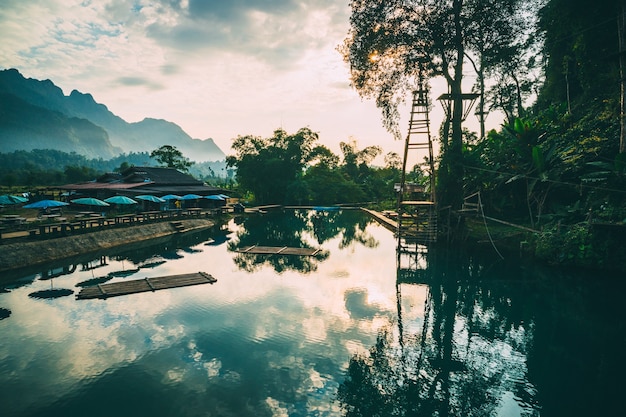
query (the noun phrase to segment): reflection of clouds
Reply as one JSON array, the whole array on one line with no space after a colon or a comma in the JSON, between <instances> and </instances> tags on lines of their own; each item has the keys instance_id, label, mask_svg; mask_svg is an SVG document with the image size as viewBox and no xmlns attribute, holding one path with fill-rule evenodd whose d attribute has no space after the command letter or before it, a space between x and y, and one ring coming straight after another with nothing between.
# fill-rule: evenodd
<instances>
[{"instance_id":1,"label":"reflection of clouds","mask_svg":"<svg viewBox=\"0 0 626 417\"><path fill-rule=\"evenodd\" d=\"M333 271L328 275L335 278L348 278L350 275L349 271L345 269L339 269L334 271Z\"/></svg>"},{"instance_id":2,"label":"reflection of clouds","mask_svg":"<svg viewBox=\"0 0 626 417\"><path fill-rule=\"evenodd\" d=\"M183 368L179 367L174 367L166 372L164 380L162 380L162 383L168 384L175 383L179 383L183 381L184 379L185 374L185 370Z\"/></svg>"},{"instance_id":3,"label":"reflection of clouds","mask_svg":"<svg viewBox=\"0 0 626 417\"><path fill-rule=\"evenodd\" d=\"M307 340L318 342L322 342L326 340L328 336L327 327L327 322L323 317L317 316L305 318L302 323L302 328Z\"/></svg>"},{"instance_id":4,"label":"reflection of clouds","mask_svg":"<svg viewBox=\"0 0 626 417\"><path fill-rule=\"evenodd\" d=\"M280 402L273 398L269 397L267 398L266 398L265 402L271 411L273 417L288 417L289 415L288 409L280 404Z\"/></svg>"},{"instance_id":5,"label":"reflection of clouds","mask_svg":"<svg viewBox=\"0 0 626 417\"><path fill-rule=\"evenodd\" d=\"M381 312L380 306L373 303L369 303L367 290L363 289L353 289L347 291L344 296L345 304L346 308L350 314L351 317L358 320L365 319L371 319Z\"/></svg>"},{"instance_id":6,"label":"reflection of clouds","mask_svg":"<svg viewBox=\"0 0 626 417\"><path fill-rule=\"evenodd\" d=\"M428 293L428 287L425 285L417 285L401 284L399 288L400 289L401 303L401 312L402 323L405 335L420 334L423 326L423 319L425 312L426 301Z\"/></svg>"},{"instance_id":7,"label":"reflection of clouds","mask_svg":"<svg viewBox=\"0 0 626 417\"><path fill-rule=\"evenodd\" d=\"M17 379L22 383L33 383L33 389L25 391L21 407L32 405L42 407L65 396L84 396L90 384L107 385L110 377L140 370L133 382L150 378L184 396L204 395L198 400L200 409L213 410L214 402L223 401L227 410L234 412L244 389L250 409L265 414L270 410L276 415L332 415L340 413L333 401L342 372L346 369L351 354L363 351L374 342L378 327L389 323L389 316L395 309L395 264L393 235L377 237L391 245L385 250L355 246L340 254L334 250L341 243L339 238L324 242L332 253L316 273L304 276L294 270L277 276L270 268L252 275L236 268L225 246L203 246L204 252L186 253L184 258L169 261L152 269L141 270L141 278L191 271L206 271L219 279L216 284L174 289L101 300L76 300L69 298L46 301L28 299L27 292L50 283L38 283L0 295L3 305L13 311L12 319L0 321L0 333L6 343L0 343L0 363L8 365L16 377L0 370L0 386L8 386ZM63 278L64 288L92 277L93 271L78 272ZM120 269L120 262L112 261L97 274ZM226 398L212 399L216 387ZM98 393L95 388L88 399L96 401ZM10 395L0 393L0 400Z\"/></svg>"},{"instance_id":8,"label":"reflection of clouds","mask_svg":"<svg viewBox=\"0 0 626 417\"><path fill-rule=\"evenodd\" d=\"M135 361L144 354L147 347L157 349L167 342L174 340L185 331L181 327L163 328L142 319L137 309L144 309L153 314L167 307L167 303L156 304L140 300L135 303L124 303L118 300L79 302L72 299L38 300L28 303L26 294L33 289L23 288L12 293L9 300L19 320L1 330L2 336L8 343L0 343L0 361L10 361L12 372L20 376L19 380L30 381L38 388L21 392L22 399L15 407L35 406L53 400L55 395L63 394L80 381L104 374L109 370ZM0 374L0 385L4 385L6 375Z\"/></svg>"},{"instance_id":9,"label":"reflection of clouds","mask_svg":"<svg viewBox=\"0 0 626 417\"><path fill-rule=\"evenodd\" d=\"M206 370L207 376L209 379L220 375L220 371L222 367L222 364L220 360L216 358L212 358L206 361L203 358L203 353L197 350L196 342L191 342L187 345L191 352L190 355L194 362L201 364L202 368Z\"/></svg>"}]
</instances>

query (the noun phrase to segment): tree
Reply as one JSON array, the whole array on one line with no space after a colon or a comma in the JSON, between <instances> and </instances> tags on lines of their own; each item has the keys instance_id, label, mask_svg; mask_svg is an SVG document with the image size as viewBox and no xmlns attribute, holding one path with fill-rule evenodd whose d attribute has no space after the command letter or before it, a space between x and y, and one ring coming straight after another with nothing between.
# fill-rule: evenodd
<instances>
[{"instance_id":1,"label":"tree","mask_svg":"<svg viewBox=\"0 0 626 417\"><path fill-rule=\"evenodd\" d=\"M174 168L184 172L188 172L189 168L194 164L194 162L183 156L182 152L175 147L170 145L163 145L150 153L150 157L156 159L160 163L170 168Z\"/></svg>"},{"instance_id":2,"label":"tree","mask_svg":"<svg viewBox=\"0 0 626 417\"><path fill-rule=\"evenodd\" d=\"M64 171L64 175L67 182L74 183L92 180L96 178L98 174L95 170L84 166L66 166Z\"/></svg>"},{"instance_id":3,"label":"tree","mask_svg":"<svg viewBox=\"0 0 626 417\"><path fill-rule=\"evenodd\" d=\"M375 98L377 106L382 110L384 125L398 137L398 105L403 102L407 92L435 76L443 76L447 82L452 102L450 115L451 136L442 137L443 149L446 154L441 164L439 175L445 177L446 188L443 193L441 203L450 204L455 208L460 208L463 195L463 165L462 154L463 144L462 122L463 116L462 85L464 64L469 52L476 51L476 44L472 43L470 34L476 30L471 12L480 8L472 8L480 0L398 0L394 1L378 0L352 0L351 31L341 48L345 60L350 64L352 84L363 98ZM479 28L484 34L493 29L488 24L495 24L500 19L482 19L483 25ZM491 12L480 9L481 14Z\"/></svg>"},{"instance_id":4,"label":"tree","mask_svg":"<svg viewBox=\"0 0 626 417\"><path fill-rule=\"evenodd\" d=\"M132 166L126 161L125 161L121 163L120 166L114 169L114 172L118 172L120 173L125 171Z\"/></svg>"},{"instance_id":5,"label":"tree","mask_svg":"<svg viewBox=\"0 0 626 417\"><path fill-rule=\"evenodd\" d=\"M254 194L256 202L260 204L269 203L291 203L301 201L306 188L301 183L305 168L312 160L329 154L318 147L313 146L318 139L318 134L307 128L302 128L296 134L290 135L282 129L276 130L272 138L264 138L250 135L237 137L234 141L232 147L237 154L226 158L227 166L237 168L237 180L241 188ZM298 195L293 195L288 191L297 192Z\"/></svg>"},{"instance_id":6,"label":"tree","mask_svg":"<svg viewBox=\"0 0 626 417\"><path fill-rule=\"evenodd\" d=\"M510 122L523 111L522 103L528 94L528 79L533 73L534 56L530 54L535 26L530 24L527 9L521 7L529 1L513 0L474 0L468 2L467 20L468 24L467 39L471 50L466 54L476 73L477 79L474 87L479 94L476 113L480 123L480 138L484 138L486 117L489 111L496 108L507 111L507 118ZM486 83L489 76L497 79L492 88L500 94L491 93L490 97L500 99L491 106L487 105L488 100Z\"/></svg>"},{"instance_id":7,"label":"tree","mask_svg":"<svg viewBox=\"0 0 626 417\"><path fill-rule=\"evenodd\" d=\"M541 10L539 16L540 34L544 37L545 83L539 95L538 105L545 108L551 104L567 102L569 112L581 115L588 111L594 101L612 103L622 121L620 152L624 152L626 145L624 135L624 105L626 94L624 86L624 74L626 63L626 42L624 32L624 22L626 11L623 0L607 0L599 2L592 7L583 0L549 0Z\"/></svg>"}]
</instances>

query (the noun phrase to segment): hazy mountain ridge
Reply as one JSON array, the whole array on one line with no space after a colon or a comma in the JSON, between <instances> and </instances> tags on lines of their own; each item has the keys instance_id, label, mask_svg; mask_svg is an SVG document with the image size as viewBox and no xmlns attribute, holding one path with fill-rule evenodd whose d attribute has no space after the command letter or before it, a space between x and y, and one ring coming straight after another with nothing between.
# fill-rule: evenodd
<instances>
[{"instance_id":1,"label":"hazy mountain ridge","mask_svg":"<svg viewBox=\"0 0 626 417\"><path fill-rule=\"evenodd\" d=\"M122 149L113 147L105 130L85 119L67 116L61 113L33 105L12 94L0 93L0 140L2 152L9 152L17 150L54 149L66 152L75 152L82 155L89 156L96 155L103 158L111 158L121 153Z\"/></svg>"},{"instance_id":2,"label":"hazy mountain ridge","mask_svg":"<svg viewBox=\"0 0 626 417\"><path fill-rule=\"evenodd\" d=\"M149 152L165 144L177 147L184 155L197 162L224 160L225 153L210 139L203 140L191 138L180 126L164 120L146 118L140 122L128 123L108 110L106 106L95 101L92 95L74 90L66 97L62 90L49 80L26 79L16 69L0 70L0 93L8 93L32 106L27 111L25 106L18 107L25 113L12 112L12 122L10 125L0 116L0 135L3 145L9 141L13 144L10 150L23 149L35 149L28 142L46 145L51 149L73 151L94 158L102 157L107 158L123 152ZM30 113L36 112L33 107L58 113L61 117L84 119L103 130L106 137L101 138L102 143L97 143L95 131L83 131L77 128L73 135L64 134L62 130L50 125L50 133L44 130L37 135L28 132L28 126L19 127L21 122L31 119ZM68 143L75 143L75 148L68 150ZM68 120L64 124L72 124Z\"/></svg>"}]
</instances>

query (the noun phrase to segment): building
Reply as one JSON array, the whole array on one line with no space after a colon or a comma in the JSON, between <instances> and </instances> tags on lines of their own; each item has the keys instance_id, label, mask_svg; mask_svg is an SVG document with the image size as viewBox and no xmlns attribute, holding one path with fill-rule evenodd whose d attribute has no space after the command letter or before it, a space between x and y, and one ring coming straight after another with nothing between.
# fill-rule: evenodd
<instances>
[{"instance_id":1,"label":"building","mask_svg":"<svg viewBox=\"0 0 626 417\"><path fill-rule=\"evenodd\" d=\"M189 194L196 194L202 196L223 194L227 191L220 188L209 186L188 174L183 173L174 168L158 167L141 167L133 166L120 173L106 173L93 181L82 183L64 185L59 187L72 195L72 199L80 197L94 197L102 200L117 195L122 195L132 198L138 195L147 195L162 196L170 194L182 196Z\"/></svg>"}]
</instances>

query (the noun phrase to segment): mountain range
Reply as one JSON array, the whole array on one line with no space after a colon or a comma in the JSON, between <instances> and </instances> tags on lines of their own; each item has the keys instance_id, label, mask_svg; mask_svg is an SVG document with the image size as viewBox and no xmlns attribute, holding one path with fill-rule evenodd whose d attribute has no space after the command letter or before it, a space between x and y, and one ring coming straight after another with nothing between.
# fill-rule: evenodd
<instances>
[{"instance_id":1,"label":"mountain range","mask_svg":"<svg viewBox=\"0 0 626 417\"><path fill-rule=\"evenodd\" d=\"M149 152L163 145L172 145L196 162L215 161L224 160L225 154L211 138L203 140L191 138L180 126L166 120L147 118L139 122L129 123L113 113L104 105L96 102L91 95L74 90L66 97L62 90L51 81L26 78L16 69L0 70L0 152L9 152L17 150L52 149L81 154L87 157L109 159L122 153L137 152Z\"/></svg>"}]
</instances>

